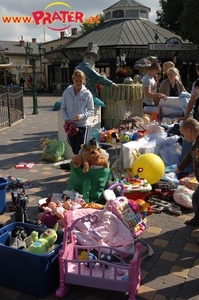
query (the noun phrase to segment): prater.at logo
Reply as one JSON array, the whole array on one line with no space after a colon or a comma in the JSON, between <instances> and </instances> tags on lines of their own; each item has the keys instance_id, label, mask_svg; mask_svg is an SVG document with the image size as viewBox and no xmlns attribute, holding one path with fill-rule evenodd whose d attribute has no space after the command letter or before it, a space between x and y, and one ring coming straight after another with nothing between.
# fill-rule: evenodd
<instances>
[{"instance_id":1,"label":"prater.at logo","mask_svg":"<svg viewBox=\"0 0 199 300\"><path fill-rule=\"evenodd\" d=\"M70 5L64 2L55 2L48 4L44 9L44 11L41 10L33 12L32 13L33 18L36 25L41 25L41 24L45 25L50 29L59 31L68 29L71 25L65 26L67 27L58 28L52 27L47 25L47 24L51 24L57 21L59 21L64 24L74 22L78 23L83 23L84 14L81 12L71 11L67 10L61 10L52 12L46 11L49 8L53 6L62 5L67 7L70 9L72 9Z\"/></svg>"},{"instance_id":2,"label":"prater.at logo","mask_svg":"<svg viewBox=\"0 0 199 300\"><path fill-rule=\"evenodd\" d=\"M18 24L22 23L27 24L31 24L33 23L38 26L40 25L44 25L50 29L52 30L59 31L63 31L68 29L71 25L71 23L81 23L85 22L84 18L85 16L83 12L77 11L72 10L72 7L68 4L64 2L52 2L45 7L44 10L39 10L32 12L32 16L2 16L2 22L5 24L9 24L11 23ZM85 21L88 23L92 24L96 23L100 23L99 21L99 17L100 16L96 15L95 16L91 16ZM63 6L63 9L56 9L55 11L55 5L57 8ZM67 11L66 9L67 6Z\"/></svg>"}]
</instances>

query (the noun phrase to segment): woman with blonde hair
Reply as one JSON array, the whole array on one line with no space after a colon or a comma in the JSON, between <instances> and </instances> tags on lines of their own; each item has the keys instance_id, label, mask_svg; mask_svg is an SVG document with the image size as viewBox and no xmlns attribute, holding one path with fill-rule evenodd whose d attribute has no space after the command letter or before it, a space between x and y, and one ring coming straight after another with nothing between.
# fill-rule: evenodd
<instances>
[{"instance_id":1,"label":"woman with blonde hair","mask_svg":"<svg viewBox=\"0 0 199 300\"><path fill-rule=\"evenodd\" d=\"M165 94L166 96L177 97L178 97L181 92L186 91L181 81L178 69L174 67L172 67L167 70L167 75L168 77L162 81L159 88L159 92Z\"/></svg>"}]
</instances>

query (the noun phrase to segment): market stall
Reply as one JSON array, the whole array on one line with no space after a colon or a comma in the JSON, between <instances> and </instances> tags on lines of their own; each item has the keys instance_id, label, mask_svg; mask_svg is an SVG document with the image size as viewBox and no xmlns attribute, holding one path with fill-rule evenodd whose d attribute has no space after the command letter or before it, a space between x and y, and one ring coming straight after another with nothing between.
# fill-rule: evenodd
<instances>
[{"instance_id":1,"label":"market stall","mask_svg":"<svg viewBox=\"0 0 199 300\"><path fill-rule=\"evenodd\" d=\"M133 116L142 116L143 112L143 89L142 84L118 84L118 88L113 87L109 87L103 86L101 94L101 100L105 102L106 106L103 113L103 117L105 125L105 128L117 128L120 123L124 120L129 120Z\"/></svg>"}]
</instances>

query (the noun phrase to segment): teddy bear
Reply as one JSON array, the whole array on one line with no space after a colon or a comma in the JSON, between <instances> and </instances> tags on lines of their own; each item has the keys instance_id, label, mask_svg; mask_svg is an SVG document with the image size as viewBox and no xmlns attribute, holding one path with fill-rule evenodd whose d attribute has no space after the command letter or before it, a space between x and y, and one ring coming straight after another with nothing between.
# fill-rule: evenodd
<instances>
[{"instance_id":1,"label":"teddy bear","mask_svg":"<svg viewBox=\"0 0 199 300\"><path fill-rule=\"evenodd\" d=\"M46 145L47 146L50 142L50 139L48 138L43 138L45 137L41 138L40 137L41 148L44 149Z\"/></svg>"},{"instance_id":2,"label":"teddy bear","mask_svg":"<svg viewBox=\"0 0 199 300\"><path fill-rule=\"evenodd\" d=\"M102 154L102 149L100 149L97 142L95 138L90 139L87 144L83 144L79 153L79 154L73 156L72 158L72 162L75 168L77 168L83 166L83 172L85 173L89 171L91 165L96 166L101 166L105 168L109 167L108 166L108 157Z\"/></svg>"},{"instance_id":3,"label":"teddy bear","mask_svg":"<svg viewBox=\"0 0 199 300\"><path fill-rule=\"evenodd\" d=\"M108 161L107 157L103 156L100 151L101 150L97 149L96 150L91 152L90 149L85 149L82 153L82 158L83 172L85 173L89 171L91 165L96 166L101 166L105 168L109 167L108 166Z\"/></svg>"}]
</instances>

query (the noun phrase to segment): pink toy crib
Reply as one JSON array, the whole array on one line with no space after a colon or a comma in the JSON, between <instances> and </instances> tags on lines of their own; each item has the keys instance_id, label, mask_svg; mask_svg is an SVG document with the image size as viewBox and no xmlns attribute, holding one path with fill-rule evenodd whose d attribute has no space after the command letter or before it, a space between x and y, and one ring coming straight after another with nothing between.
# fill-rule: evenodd
<instances>
[{"instance_id":1,"label":"pink toy crib","mask_svg":"<svg viewBox=\"0 0 199 300\"><path fill-rule=\"evenodd\" d=\"M56 292L56 297L64 297L68 292L71 285L78 285L104 289L129 293L129 300L136 300L135 296L139 289L141 277L140 267L141 261L141 243L136 243L134 253L120 250L116 248L96 245L97 246L81 246L76 244L76 237L73 232L73 230L77 222L89 222L93 225L97 222L98 216L95 214L91 214L76 220L71 224L70 220L66 219L67 226L64 233L63 247L59 254L60 284ZM94 260L86 259L82 259L79 255L80 252L90 253L94 248L97 253L97 255ZM108 262L101 259L101 254L117 255L117 262ZM125 257L129 256L130 254L133 258L127 264L125 261Z\"/></svg>"}]
</instances>

